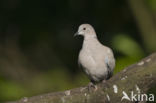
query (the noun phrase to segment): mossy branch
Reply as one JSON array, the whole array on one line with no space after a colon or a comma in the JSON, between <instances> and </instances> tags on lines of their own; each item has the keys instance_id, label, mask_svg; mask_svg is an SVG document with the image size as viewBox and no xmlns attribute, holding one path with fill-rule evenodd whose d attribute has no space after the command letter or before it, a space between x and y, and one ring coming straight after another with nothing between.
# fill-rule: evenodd
<instances>
[{"instance_id":1,"label":"mossy branch","mask_svg":"<svg viewBox=\"0 0 156 103\"><path fill-rule=\"evenodd\" d=\"M131 98L130 98L132 92L137 94L139 93L140 94L147 93L150 88L155 85L156 85L156 53L153 53L153 54L145 58L139 62L130 66L126 68L122 71L115 75L105 83L101 83L97 85L98 89L96 91L94 88L89 91L88 91L87 87L82 87L74 89L61 92L51 93L41 95L28 98L23 98L20 100L13 102L7 102L10 103L122 103L120 102L127 103L132 103L132 102ZM130 97L128 98L126 98L126 95ZM142 103L146 102L144 101L140 102Z\"/></svg>"}]
</instances>

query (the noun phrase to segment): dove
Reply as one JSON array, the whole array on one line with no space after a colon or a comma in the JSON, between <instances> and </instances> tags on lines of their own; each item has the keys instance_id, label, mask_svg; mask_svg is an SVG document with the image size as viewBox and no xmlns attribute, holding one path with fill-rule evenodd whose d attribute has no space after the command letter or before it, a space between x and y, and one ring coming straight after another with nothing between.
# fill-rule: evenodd
<instances>
[{"instance_id":1,"label":"dove","mask_svg":"<svg viewBox=\"0 0 156 103\"><path fill-rule=\"evenodd\" d=\"M78 30L75 34L75 36L80 35L84 37L82 47L79 53L78 62L83 68L84 71L87 75L91 81L91 83L95 84L103 81L105 82L107 80L112 76L114 68L115 68L115 59L112 50L108 47L100 43L98 39L95 31L93 27L89 24L81 24L78 29Z\"/></svg>"}]
</instances>

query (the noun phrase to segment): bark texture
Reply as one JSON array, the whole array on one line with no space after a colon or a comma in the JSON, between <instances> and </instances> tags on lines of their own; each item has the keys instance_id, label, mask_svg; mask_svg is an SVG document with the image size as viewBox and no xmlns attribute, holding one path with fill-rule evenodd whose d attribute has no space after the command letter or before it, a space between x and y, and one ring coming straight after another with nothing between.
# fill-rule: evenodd
<instances>
[{"instance_id":1,"label":"bark texture","mask_svg":"<svg viewBox=\"0 0 156 103\"><path fill-rule=\"evenodd\" d=\"M156 53L153 53L153 54L143 59L137 63L130 66L126 68L122 71L115 75L105 83L101 83L97 85L98 89L96 91L93 87L89 92L87 87L82 87L74 89L61 92L51 93L41 95L27 98L26 97L14 102L7 102L10 103L145 103L146 101L137 102L135 101L131 101L131 95L132 91L134 94L141 94L148 93L149 89L156 85ZM129 98L130 99L127 98L126 100L126 94Z\"/></svg>"}]
</instances>

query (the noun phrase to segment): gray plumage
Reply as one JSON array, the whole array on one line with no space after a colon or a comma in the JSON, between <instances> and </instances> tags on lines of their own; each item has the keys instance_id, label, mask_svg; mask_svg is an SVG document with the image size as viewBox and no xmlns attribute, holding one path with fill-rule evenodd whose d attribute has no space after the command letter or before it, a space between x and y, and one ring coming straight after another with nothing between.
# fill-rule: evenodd
<instances>
[{"instance_id":1,"label":"gray plumage","mask_svg":"<svg viewBox=\"0 0 156 103\"><path fill-rule=\"evenodd\" d=\"M85 72L93 83L99 82L103 80L106 80L110 78L113 72L113 70L115 66L115 61L113 53L111 49L101 44L98 40L95 32L93 27L89 24L84 24L80 25L77 33L76 34L76 35L80 35L84 36L84 38L82 48L80 51L78 60L79 64L83 67Z\"/></svg>"}]
</instances>

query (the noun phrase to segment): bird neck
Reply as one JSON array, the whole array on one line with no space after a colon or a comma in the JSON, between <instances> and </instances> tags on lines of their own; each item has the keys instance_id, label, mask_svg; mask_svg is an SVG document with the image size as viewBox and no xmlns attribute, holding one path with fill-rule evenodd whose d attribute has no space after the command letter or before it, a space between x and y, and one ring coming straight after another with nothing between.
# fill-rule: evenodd
<instances>
[{"instance_id":1,"label":"bird neck","mask_svg":"<svg viewBox=\"0 0 156 103\"><path fill-rule=\"evenodd\" d=\"M87 48L91 46L93 46L99 44L99 42L97 36L96 35L94 36L87 36L89 37L85 36L83 42L83 47L86 48L87 46Z\"/></svg>"},{"instance_id":2,"label":"bird neck","mask_svg":"<svg viewBox=\"0 0 156 103\"><path fill-rule=\"evenodd\" d=\"M97 36L95 35L90 35L88 36L84 36L84 41L93 40L97 40Z\"/></svg>"}]
</instances>

